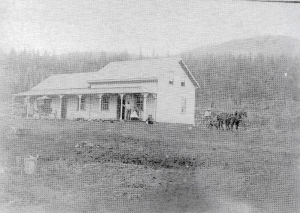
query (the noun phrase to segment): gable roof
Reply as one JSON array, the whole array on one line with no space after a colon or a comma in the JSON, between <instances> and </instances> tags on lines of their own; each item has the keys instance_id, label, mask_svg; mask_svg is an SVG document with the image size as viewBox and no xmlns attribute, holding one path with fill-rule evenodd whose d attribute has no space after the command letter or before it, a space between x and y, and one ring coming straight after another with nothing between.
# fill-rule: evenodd
<instances>
[{"instance_id":1,"label":"gable roof","mask_svg":"<svg viewBox=\"0 0 300 213\"><path fill-rule=\"evenodd\" d=\"M113 62L110 63L100 70L96 72L79 73L69 74L61 74L53 75L49 77L36 86L31 89L31 91L50 90L82 89L89 88L89 83L98 82L121 81L132 81L142 79L158 79L161 74L170 70L171 69L183 69L193 83L195 87L199 87L199 85L181 58L177 57L173 57L171 58L152 59L144 60L127 61Z\"/></svg>"},{"instance_id":2,"label":"gable roof","mask_svg":"<svg viewBox=\"0 0 300 213\"><path fill-rule=\"evenodd\" d=\"M112 62L110 63L99 71L97 73L94 78L89 81L90 83L100 81L98 82L107 81L121 81L125 79L131 80L140 79L158 79L161 74L169 71L170 70L183 69L191 80L195 87L199 87L199 85L192 74L188 69L186 65L180 57L169 57L171 58L152 59L142 60L128 61Z\"/></svg>"}]
</instances>

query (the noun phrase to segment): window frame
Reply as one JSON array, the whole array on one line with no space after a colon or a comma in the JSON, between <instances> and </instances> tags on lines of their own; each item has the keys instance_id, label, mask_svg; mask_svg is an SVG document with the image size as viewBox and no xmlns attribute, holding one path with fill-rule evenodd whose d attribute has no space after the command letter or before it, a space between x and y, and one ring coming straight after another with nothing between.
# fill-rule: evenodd
<instances>
[{"instance_id":1,"label":"window frame","mask_svg":"<svg viewBox=\"0 0 300 213\"><path fill-rule=\"evenodd\" d=\"M169 79L169 85L174 85L174 70L169 70L169 77L168 75Z\"/></svg>"},{"instance_id":2,"label":"window frame","mask_svg":"<svg viewBox=\"0 0 300 213\"><path fill-rule=\"evenodd\" d=\"M185 82L186 77L184 72L181 76L181 81L180 85L183 87L187 86L186 85L186 80Z\"/></svg>"},{"instance_id":3,"label":"window frame","mask_svg":"<svg viewBox=\"0 0 300 213\"><path fill-rule=\"evenodd\" d=\"M101 104L101 111L109 111L109 98L110 100L109 96L105 95L103 97L102 95Z\"/></svg>"}]
</instances>

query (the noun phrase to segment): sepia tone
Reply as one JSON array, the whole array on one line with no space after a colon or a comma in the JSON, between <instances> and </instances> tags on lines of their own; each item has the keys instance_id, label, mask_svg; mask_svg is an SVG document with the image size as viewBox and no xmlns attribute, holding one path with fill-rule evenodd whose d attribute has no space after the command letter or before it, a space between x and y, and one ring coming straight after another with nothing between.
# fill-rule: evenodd
<instances>
[{"instance_id":1,"label":"sepia tone","mask_svg":"<svg viewBox=\"0 0 300 213\"><path fill-rule=\"evenodd\" d=\"M51 1L23 0L5 1L0 2L0 96L0 212L47 212L54 213L105 212L236 213L300 213L300 149L300 1L208 1L149 1L55 0Z\"/></svg>"}]
</instances>

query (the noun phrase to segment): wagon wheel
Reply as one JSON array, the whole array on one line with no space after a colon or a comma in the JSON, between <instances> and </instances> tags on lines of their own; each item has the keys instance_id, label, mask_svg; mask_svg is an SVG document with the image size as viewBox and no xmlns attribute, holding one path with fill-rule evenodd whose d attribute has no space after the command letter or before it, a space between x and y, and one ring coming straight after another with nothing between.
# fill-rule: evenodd
<instances>
[{"instance_id":1,"label":"wagon wheel","mask_svg":"<svg viewBox=\"0 0 300 213\"><path fill-rule=\"evenodd\" d=\"M205 124L207 129L208 128L212 128L212 119L206 119Z\"/></svg>"}]
</instances>

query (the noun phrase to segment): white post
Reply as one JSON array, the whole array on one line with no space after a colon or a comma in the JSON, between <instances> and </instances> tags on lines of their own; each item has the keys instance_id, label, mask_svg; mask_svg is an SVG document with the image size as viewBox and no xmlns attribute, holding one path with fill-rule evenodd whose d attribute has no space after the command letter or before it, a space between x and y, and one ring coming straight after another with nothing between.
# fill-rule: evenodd
<instances>
[{"instance_id":1,"label":"white post","mask_svg":"<svg viewBox=\"0 0 300 213\"><path fill-rule=\"evenodd\" d=\"M12 104L11 108L12 106L11 119L13 118L14 108L14 102L15 96L12 96Z\"/></svg>"},{"instance_id":2,"label":"white post","mask_svg":"<svg viewBox=\"0 0 300 213\"><path fill-rule=\"evenodd\" d=\"M59 95L60 101L60 118L62 118L62 99L64 95Z\"/></svg>"},{"instance_id":3,"label":"white post","mask_svg":"<svg viewBox=\"0 0 300 213\"><path fill-rule=\"evenodd\" d=\"M154 116L154 120L156 121L156 117L157 107L157 94L153 94L153 95L155 102Z\"/></svg>"},{"instance_id":4,"label":"white post","mask_svg":"<svg viewBox=\"0 0 300 213\"><path fill-rule=\"evenodd\" d=\"M99 112L102 113L102 98L103 94L98 94L99 98Z\"/></svg>"},{"instance_id":5,"label":"white post","mask_svg":"<svg viewBox=\"0 0 300 213\"><path fill-rule=\"evenodd\" d=\"M146 121L147 117L147 113L146 102L148 94L149 93L144 93L143 96L143 120Z\"/></svg>"},{"instance_id":6,"label":"white post","mask_svg":"<svg viewBox=\"0 0 300 213\"><path fill-rule=\"evenodd\" d=\"M120 113L120 120L122 120L123 106L123 98L124 94L120 94L121 103L120 108L121 106Z\"/></svg>"},{"instance_id":7,"label":"white post","mask_svg":"<svg viewBox=\"0 0 300 213\"><path fill-rule=\"evenodd\" d=\"M26 99L26 118L28 119L29 118L30 104L30 96L27 96Z\"/></svg>"},{"instance_id":8,"label":"white post","mask_svg":"<svg viewBox=\"0 0 300 213\"><path fill-rule=\"evenodd\" d=\"M81 111L81 101L82 95L78 95L78 111Z\"/></svg>"}]
</instances>

